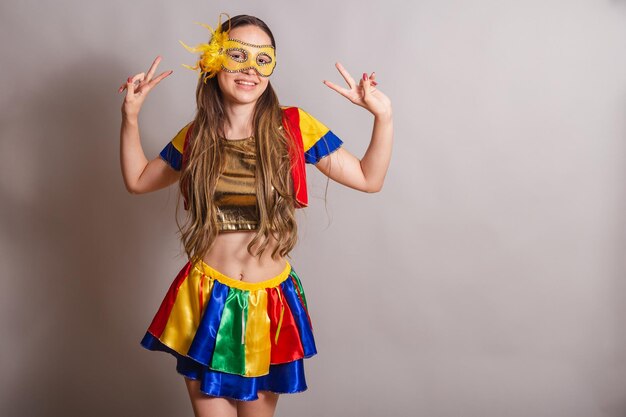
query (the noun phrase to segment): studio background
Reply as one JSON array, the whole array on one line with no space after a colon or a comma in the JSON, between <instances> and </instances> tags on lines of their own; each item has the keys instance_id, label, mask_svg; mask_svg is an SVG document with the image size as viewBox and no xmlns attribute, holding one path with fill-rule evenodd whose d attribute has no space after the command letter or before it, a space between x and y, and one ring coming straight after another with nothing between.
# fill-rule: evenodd
<instances>
[{"instance_id":1,"label":"studio background","mask_svg":"<svg viewBox=\"0 0 626 417\"><path fill-rule=\"evenodd\" d=\"M175 70L148 97L139 119L145 155L151 160L194 114L196 74L180 66L196 61L177 41L192 45L206 41L208 32L193 21L215 25L219 12L255 14L267 22L277 38L277 68L271 80L283 104L300 106L332 129L359 158L369 142L373 117L322 84L322 79L343 82L333 63L340 60L354 77L376 70L379 88L393 100L395 127L393 158L382 192L368 195L330 183L312 166L308 167L311 205L300 216L300 242L291 256L307 292L319 354L305 363L309 388L305 393L281 396L276 416L583 417L626 416L625 290L626 208L626 2L618 0L466 1L181 1L11 1L0 3L1 86L0 103L0 263L0 416L192 416L189 398L172 356L142 350L139 343L173 278L185 262L174 222L176 187L137 197L125 192L119 164L120 85L129 75L145 71L159 53L164 58L157 72Z\"/></svg>"}]
</instances>

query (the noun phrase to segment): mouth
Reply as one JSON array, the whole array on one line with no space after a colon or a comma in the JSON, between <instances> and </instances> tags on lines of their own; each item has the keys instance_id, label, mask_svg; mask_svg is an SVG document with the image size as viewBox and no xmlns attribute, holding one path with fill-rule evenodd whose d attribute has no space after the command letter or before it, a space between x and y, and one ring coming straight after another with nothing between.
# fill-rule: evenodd
<instances>
[{"instance_id":1,"label":"mouth","mask_svg":"<svg viewBox=\"0 0 626 417\"><path fill-rule=\"evenodd\" d=\"M237 79L239 80L235 80L235 83L239 85L246 86L254 87L255 86L259 83L258 82L247 80Z\"/></svg>"}]
</instances>

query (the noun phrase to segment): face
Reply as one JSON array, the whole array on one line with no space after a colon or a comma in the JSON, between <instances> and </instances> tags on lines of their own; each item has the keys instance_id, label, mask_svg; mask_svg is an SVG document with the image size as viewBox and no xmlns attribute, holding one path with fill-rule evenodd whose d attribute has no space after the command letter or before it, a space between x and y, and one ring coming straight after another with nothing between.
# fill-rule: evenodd
<instances>
[{"instance_id":1,"label":"face","mask_svg":"<svg viewBox=\"0 0 626 417\"><path fill-rule=\"evenodd\" d=\"M275 65L275 57L272 48L262 47L271 44L271 39L263 30L256 26L248 25L230 29L229 38L238 40L242 42L228 41L226 45L227 58L223 69L217 73L217 80L225 100L232 103L245 104L256 102L268 86L269 80L268 76L272 72Z\"/></svg>"}]
</instances>

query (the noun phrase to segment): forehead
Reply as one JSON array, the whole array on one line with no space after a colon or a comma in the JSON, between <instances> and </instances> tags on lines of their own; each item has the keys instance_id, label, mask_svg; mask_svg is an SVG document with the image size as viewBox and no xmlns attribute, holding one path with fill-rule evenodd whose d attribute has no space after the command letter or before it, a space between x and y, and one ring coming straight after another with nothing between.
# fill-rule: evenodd
<instances>
[{"instance_id":1,"label":"forehead","mask_svg":"<svg viewBox=\"0 0 626 417\"><path fill-rule=\"evenodd\" d=\"M250 25L240 26L230 30L229 33L229 38L233 39L237 39L242 41L248 43L259 45L271 45L271 38L260 28L256 26Z\"/></svg>"}]
</instances>

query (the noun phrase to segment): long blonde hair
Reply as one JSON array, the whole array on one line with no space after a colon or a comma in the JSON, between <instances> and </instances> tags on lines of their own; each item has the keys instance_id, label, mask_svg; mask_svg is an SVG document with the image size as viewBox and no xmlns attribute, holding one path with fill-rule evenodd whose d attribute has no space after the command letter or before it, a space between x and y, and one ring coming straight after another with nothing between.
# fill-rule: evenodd
<instances>
[{"instance_id":1,"label":"long blonde hair","mask_svg":"<svg viewBox=\"0 0 626 417\"><path fill-rule=\"evenodd\" d=\"M185 196L188 208L187 216L183 224L179 223L178 204L176 214L176 220L185 251L190 261L197 261L212 247L219 232L217 220L217 208L214 202L214 195L218 179L224 168L223 156L220 151L219 138L224 136L225 116L222 94L216 76L208 79L206 83L200 78L196 90L197 110L185 150L185 163L181 171L179 196ZM256 146L256 191L260 221L255 236L246 249L253 256L261 256L268 246L271 236L277 243L271 254L272 258L288 255L297 242L297 224L295 218L295 200L291 175L291 161L289 155L291 139L282 127L282 113L277 96L270 83L256 103L252 119ZM264 22L254 16L238 15L221 24L222 30L248 25L257 26L267 33L275 48L275 40L270 30ZM257 252L252 254L252 248L258 244Z\"/></svg>"}]
</instances>

